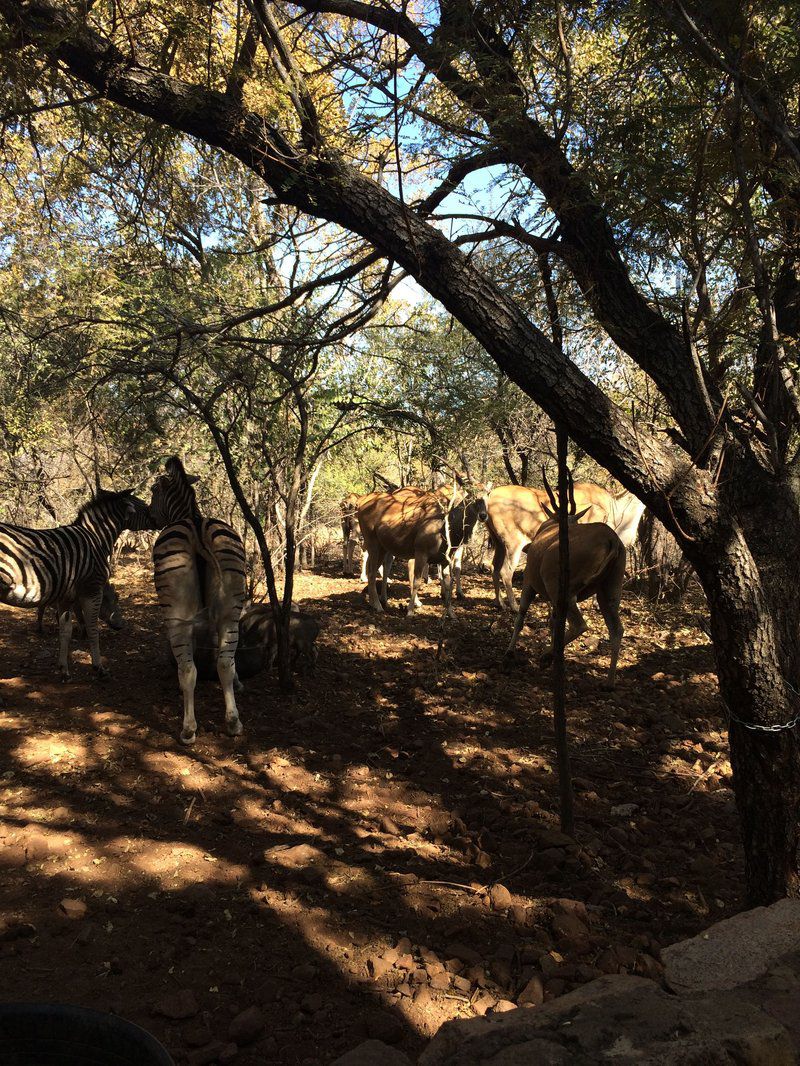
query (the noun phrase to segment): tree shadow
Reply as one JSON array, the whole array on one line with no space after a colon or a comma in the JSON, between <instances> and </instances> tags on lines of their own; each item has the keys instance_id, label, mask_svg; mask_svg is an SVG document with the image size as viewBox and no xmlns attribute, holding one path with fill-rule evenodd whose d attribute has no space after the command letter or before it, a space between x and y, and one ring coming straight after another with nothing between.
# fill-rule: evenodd
<instances>
[{"instance_id":1,"label":"tree shadow","mask_svg":"<svg viewBox=\"0 0 800 1066\"><path fill-rule=\"evenodd\" d=\"M443 629L432 592L420 617L370 616L356 581L314 574L298 596L323 622L318 670L286 698L268 675L252 680L238 702L247 733L237 740L222 734L222 697L214 683L198 685L199 743L190 750L177 744L180 696L150 591L134 584L128 631L104 642L114 673L107 685L92 684L83 652L71 686L55 684L21 612L3 611L2 833L7 875L0 890L10 919L33 925L36 935L13 935L1 942L0 971L5 998L64 1000L113 1009L152 1030L180 1060L203 1035L225 1040L231 1016L256 1003L264 1012L268 1028L236 1062L326 1063L369 1035L395 1042L413 1055L442 1020L480 1008L481 995L512 1000L531 975L543 972L549 997L592 977L616 945L625 969L657 972L658 945L688 935L737 908L741 865L730 793L712 766L725 763L716 698L708 680L708 648L695 636L659 652L660 629L624 645L618 693L600 691L606 660L577 648L569 663L570 718L579 825L574 842L558 833L556 776L547 673L500 665L509 622L496 616L487 579L471 579L472 601L445 627L442 656L435 657ZM464 943L482 961L461 967L461 986L430 990L418 949L410 972L393 966L376 979L373 961L404 937L446 963ZM590 942L571 945L553 926L552 901L567 896L589 906ZM200 1012L183 1022L152 1012L185 987L194 990ZM74 896L87 903L88 918L73 923L59 914L59 901ZM511 908L493 910L486 890L499 882L511 892Z\"/></svg>"}]
</instances>

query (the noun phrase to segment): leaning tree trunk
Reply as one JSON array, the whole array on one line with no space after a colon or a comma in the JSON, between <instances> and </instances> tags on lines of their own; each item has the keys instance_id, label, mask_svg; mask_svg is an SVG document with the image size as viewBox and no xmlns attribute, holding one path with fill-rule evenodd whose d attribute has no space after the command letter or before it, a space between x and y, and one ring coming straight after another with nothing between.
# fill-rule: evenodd
<instances>
[{"instance_id":1,"label":"leaning tree trunk","mask_svg":"<svg viewBox=\"0 0 800 1066\"><path fill-rule=\"evenodd\" d=\"M773 492L735 502L747 528L731 523L709 557L708 547L698 555L687 545L708 599L721 694L729 719L729 736L734 785L744 851L749 906L763 905L800 891L798 860L800 856L800 690L800 557L796 548L800 540L800 510L792 489L773 485Z\"/></svg>"}]
</instances>

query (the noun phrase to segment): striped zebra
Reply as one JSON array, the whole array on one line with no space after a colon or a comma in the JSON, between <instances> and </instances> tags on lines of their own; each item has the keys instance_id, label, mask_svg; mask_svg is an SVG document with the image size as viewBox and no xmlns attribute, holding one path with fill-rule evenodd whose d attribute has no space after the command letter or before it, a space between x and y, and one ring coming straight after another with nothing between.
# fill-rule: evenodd
<instances>
[{"instance_id":1,"label":"striped zebra","mask_svg":"<svg viewBox=\"0 0 800 1066\"><path fill-rule=\"evenodd\" d=\"M165 473L157 478L153 486L150 510L159 528L164 527L154 546L154 581L164 616L170 645L177 664L179 682L184 697L184 716L180 740L187 745L195 742L197 726L194 707L194 693L197 675L194 644L195 622L200 619L206 620L215 639L217 673L224 693L226 725L229 735L241 735L242 727L235 700L234 687L240 687L235 668L235 657L239 633L239 620L246 598L246 582L244 548L239 535L223 521L202 517L193 486L199 478L187 474L179 458L171 457L165 463Z\"/></svg>"},{"instance_id":2,"label":"striped zebra","mask_svg":"<svg viewBox=\"0 0 800 1066\"><path fill-rule=\"evenodd\" d=\"M59 664L62 680L69 680L69 651L72 629L72 607L77 607L83 616L88 635L93 669L100 678L108 675L100 659L98 623L104 587L108 581L110 556L114 543L123 530L153 529L153 525L147 505L130 491L116 492L100 490L94 498L83 505L73 523L51 529L32 529L0 523L0 602L13 606L35 608L52 604L57 607L59 624Z\"/></svg>"}]
</instances>

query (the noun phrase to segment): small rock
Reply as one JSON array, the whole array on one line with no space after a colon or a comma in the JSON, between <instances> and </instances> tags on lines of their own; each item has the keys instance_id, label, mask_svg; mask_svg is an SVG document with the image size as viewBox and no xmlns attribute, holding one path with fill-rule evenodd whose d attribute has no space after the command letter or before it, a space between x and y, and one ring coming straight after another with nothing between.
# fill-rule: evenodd
<instances>
[{"instance_id":1,"label":"small rock","mask_svg":"<svg viewBox=\"0 0 800 1066\"><path fill-rule=\"evenodd\" d=\"M330 1066L412 1066L411 1060L401 1051L388 1045L379 1039L368 1039L335 1060Z\"/></svg>"},{"instance_id":2,"label":"small rock","mask_svg":"<svg viewBox=\"0 0 800 1066\"><path fill-rule=\"evenodd\" d=\"M263 1013L259 1007L254 1005L236 1015L231 1022L228 1029L228 1038L240 1046L252 1043L264 1028L265 1022Z\"/></svg>"},{"instance_id":3,"label":"small rock","mask_svg":"<svg viewBox=\"0 0 800 1066\"><path fill-rule=\"evenodd\" d=\"M35 926L30 923L16 920L12 920L8 921L0 920L0 942L9 942L21 939L29 939L35 937L37 931Z\"/></svg>"},{"instance_id":4,"label":"small rock","mask_svg":"<svg viewBox=\"0 0 800 1066\"><path fill-rule=\"evenodd\" d=\"M452 980L453 987L457 990L466 993L470 993L472 986L471 982L468 978L455 975Z\"/></svg>"},{"instance_id":5,"label":"small rock","mask_svg":"<svg viewBox=\"0 0 800 1066\"><path fill-rule=\"evenodd\" d=\"M541 977L535 974L527 983L516 999L519 1006L538 1006L542 1004L544 1000L544 985Z\"/></svg>"},{"instance_id":6,"label":"small rock","mask_svg":"<svg viewBox=\"0 0 800 1066\"><path fill-rule=\"evenodd\" d=\"M491 1013L495 1014L508 1012L517 1008L516 1004L509 1000L499 1000L491 1010Z\"/></svg>"},{"instance_id":7,"label":"small rock","mask_svg":"<svg viewBox=\"0 0 800 1066\"><path fill-rule=\"evenodd\" d=\"M450 977L447 972L442 971L438 973L432 974L430 978L430 987L436 990L445 991L450 989Z\"/></svg>"},{"instance_id":8,"label":"small rock","mask_svg":"<svg viewBox=\"0 0 800 1066\"><path fill-rule=\"evenodd\" d=\"M366 1024L368 1035L376 1040L391 1044L399 1042L404 1034L404 1026L395 1016L386 1011L376 1011L367 1015Z\"/></svg>"},{"instance_id":9,"label":"small rock","mask_svg":"<svg viewBox=\"0 0 800 1066\"><path fill-rule=\"evenodd\" d=\"M624 818L630 818L639 809L639 805L634 803L624 803L612 807L610 813L613 816L618 816Z\"/></svg>"},{"instance_id":10,"label":"small rock","mask_svg":"<svg viewBox=\"0 0 800 1066\"><path fill-rule=\"evenodd\" d=\"M378 980L386 974L391 968L391 963L386 959L374 956L367 959L367 966L369 974L374 980Z\"/></svg>"},{"instance_id":11,"label":"small rock","mask_svg":"<svg viewBox=\"0 0 800 1066\"><path fill-rule=\"evenodd\" d=\"M277 846L269 849L264 852L265 861L278 863L280 865L298 869L319 865L327 861L327 856L319 849L307 844L299 844L288 848Z\"/></svg>"},{"instance_id":12,"label":"small rock","mask_svg":"<svg viewBox=\"0 0 800 1066\"><path fill-rule=\"evenodd\" d=\"M415 968L415 963L412 955L410 954L400 954L393 964L397 969L410 970Z\"/></svg>"},{"instance_id":13,"label":"small rock","mask_svg":"<svg viewBox=\"0 0 800 1066\"><path fill-rule=\"evenodd\" d=\"M445 950L448 956L455 957L469 965L476 964L482 962L482 955L476 950L467 946L460 942L454 941L448 945Z\"/></svg>"},{"instance_id":14,"label":"small rock","mask_svg":"<svg viewBox=\"0 0 800 1066\"><path fill-rule=\"evenodd\" d=\"M59 912L65 917L71 920L79 920L84 918L87 913L87 905L83 900L66 898L59 903Z\"/></svg>"},{"instance_id":15,"label":"small rock","mask_svg":"<svg viewBox=\"0 0 800 1066\"><path fill-rule=\"evenodd\" d=\"M228 1063L233 1062L238 1055L239 1049L236 1043L227 1043L219 1053L217 1061L223 1066Z\"/></svg>"},{"instance_id":16,"label":"small rock","mask_svg":"<svg viewBox=\"0 0 800 1066\"><path fill-rule=\"evenodd\" d=\"M155 1009L157 1013L174 1020L181 1020L195 1016L200 1009L194 993L191 989L183 989L176 992L168 994L157 1004Z\"/></svg>"},{"instance_id":17,"label":"small rock","mask_svg":"<svg viewBox=\"0 0 800 1066\"><path fill-rule=\"evenodd\" d=\"M480 990L474 997L471 1003L473 1009L478 1016L483 1016L498 1003L497 998L484 990Z\"/></svg>"},{"instance_id":18,"label":"small rock","mask_svg":"<svg viewBox=\"0 0 800 1066\"><path fill-rule=\"evenodd\" d=\"M0 848L0 867L14 868L24 866L27 860L26 853L24 847L20 845L11 845Z\"/></svg>"},{"instance_id":19,"label":"small rock","mask_svg":"<svg viewBox=\"0 0 800 1066\"><path fill-rule=\"evenodd\" d=\"M411 954L413 949L412 943L408 937L402 937L395 946L395 949L398 955ZM388 952L384 953L384 957L388 957Z\"/></svg>"},{"instance_id":20,"label":"small rock","mask_svg":"<svg viewBox=\"0 0 800 1066\"><path fill-rule=\"evenodd\" d=\"M188 1047L193 1048L203 1047L213 1041L213 1034L209 1028L203 1023L195 1023L186 1027L182 1032L183 1041Z\"/></svg>"},{"instance_id":21,"label":"small rock","mask_svg":"<svg viewBox=\"0 0 800 1066\"><path fill-rule=\"evenodd\" d=\"M386 815L381 818L380 825L383 832L389 835L396 836L400 835L400 831L399 828L392 818Z\"/></svg>"},{"instance_id":22,"label":"small rock","mask_svg":"<svg viewBox=\"0 0 800 1066\"><path fill-rule=\"evenodd\" d=\"M41 861L48 856L50 850L49 843L46 837L39 833L33 833L25 839L24 844L27 860L29 862Z\"/></svg>"},{"instance_id":23,"label":"small rock","mask_svg":"<svg viewBox=\"0 0 800 1066\"><path fill-rule=\"evenodd\" d=\"M207 1066L220 1061L219 1057L227 1045L220 1041L211 1041L213 1042L189 1052L186 1060L189 1066Z\"/></svg>"},{"instance_id":24,"label":"small rock","mask_svg":"<svg viewBox=\"0 0 800 1066\"><path fill-rule=\"evenodd\" d=\"M489 893L492 909L499 912L506 912L513 903L513 897L507 888L501 884L494 884Z\"/></svg>"}]
</instances>

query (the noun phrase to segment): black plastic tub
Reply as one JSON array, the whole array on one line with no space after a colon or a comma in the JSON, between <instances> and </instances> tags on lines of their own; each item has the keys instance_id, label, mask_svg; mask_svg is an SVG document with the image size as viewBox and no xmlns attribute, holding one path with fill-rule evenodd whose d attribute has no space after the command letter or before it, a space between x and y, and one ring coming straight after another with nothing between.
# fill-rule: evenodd
<instances>
[{"instance_id":1,"label":"black plastic tub","mask_svg":"<svg viewBox=\"0 0 800 1066\"><path fill-rule=\"evenodd\" d=\"M174 1066L173 1060L159 1042L145 1030L117 1016L77 1006L63 1005L13 1003L0 1005L0 1066Z\"/></svg>"}]
</instances>

